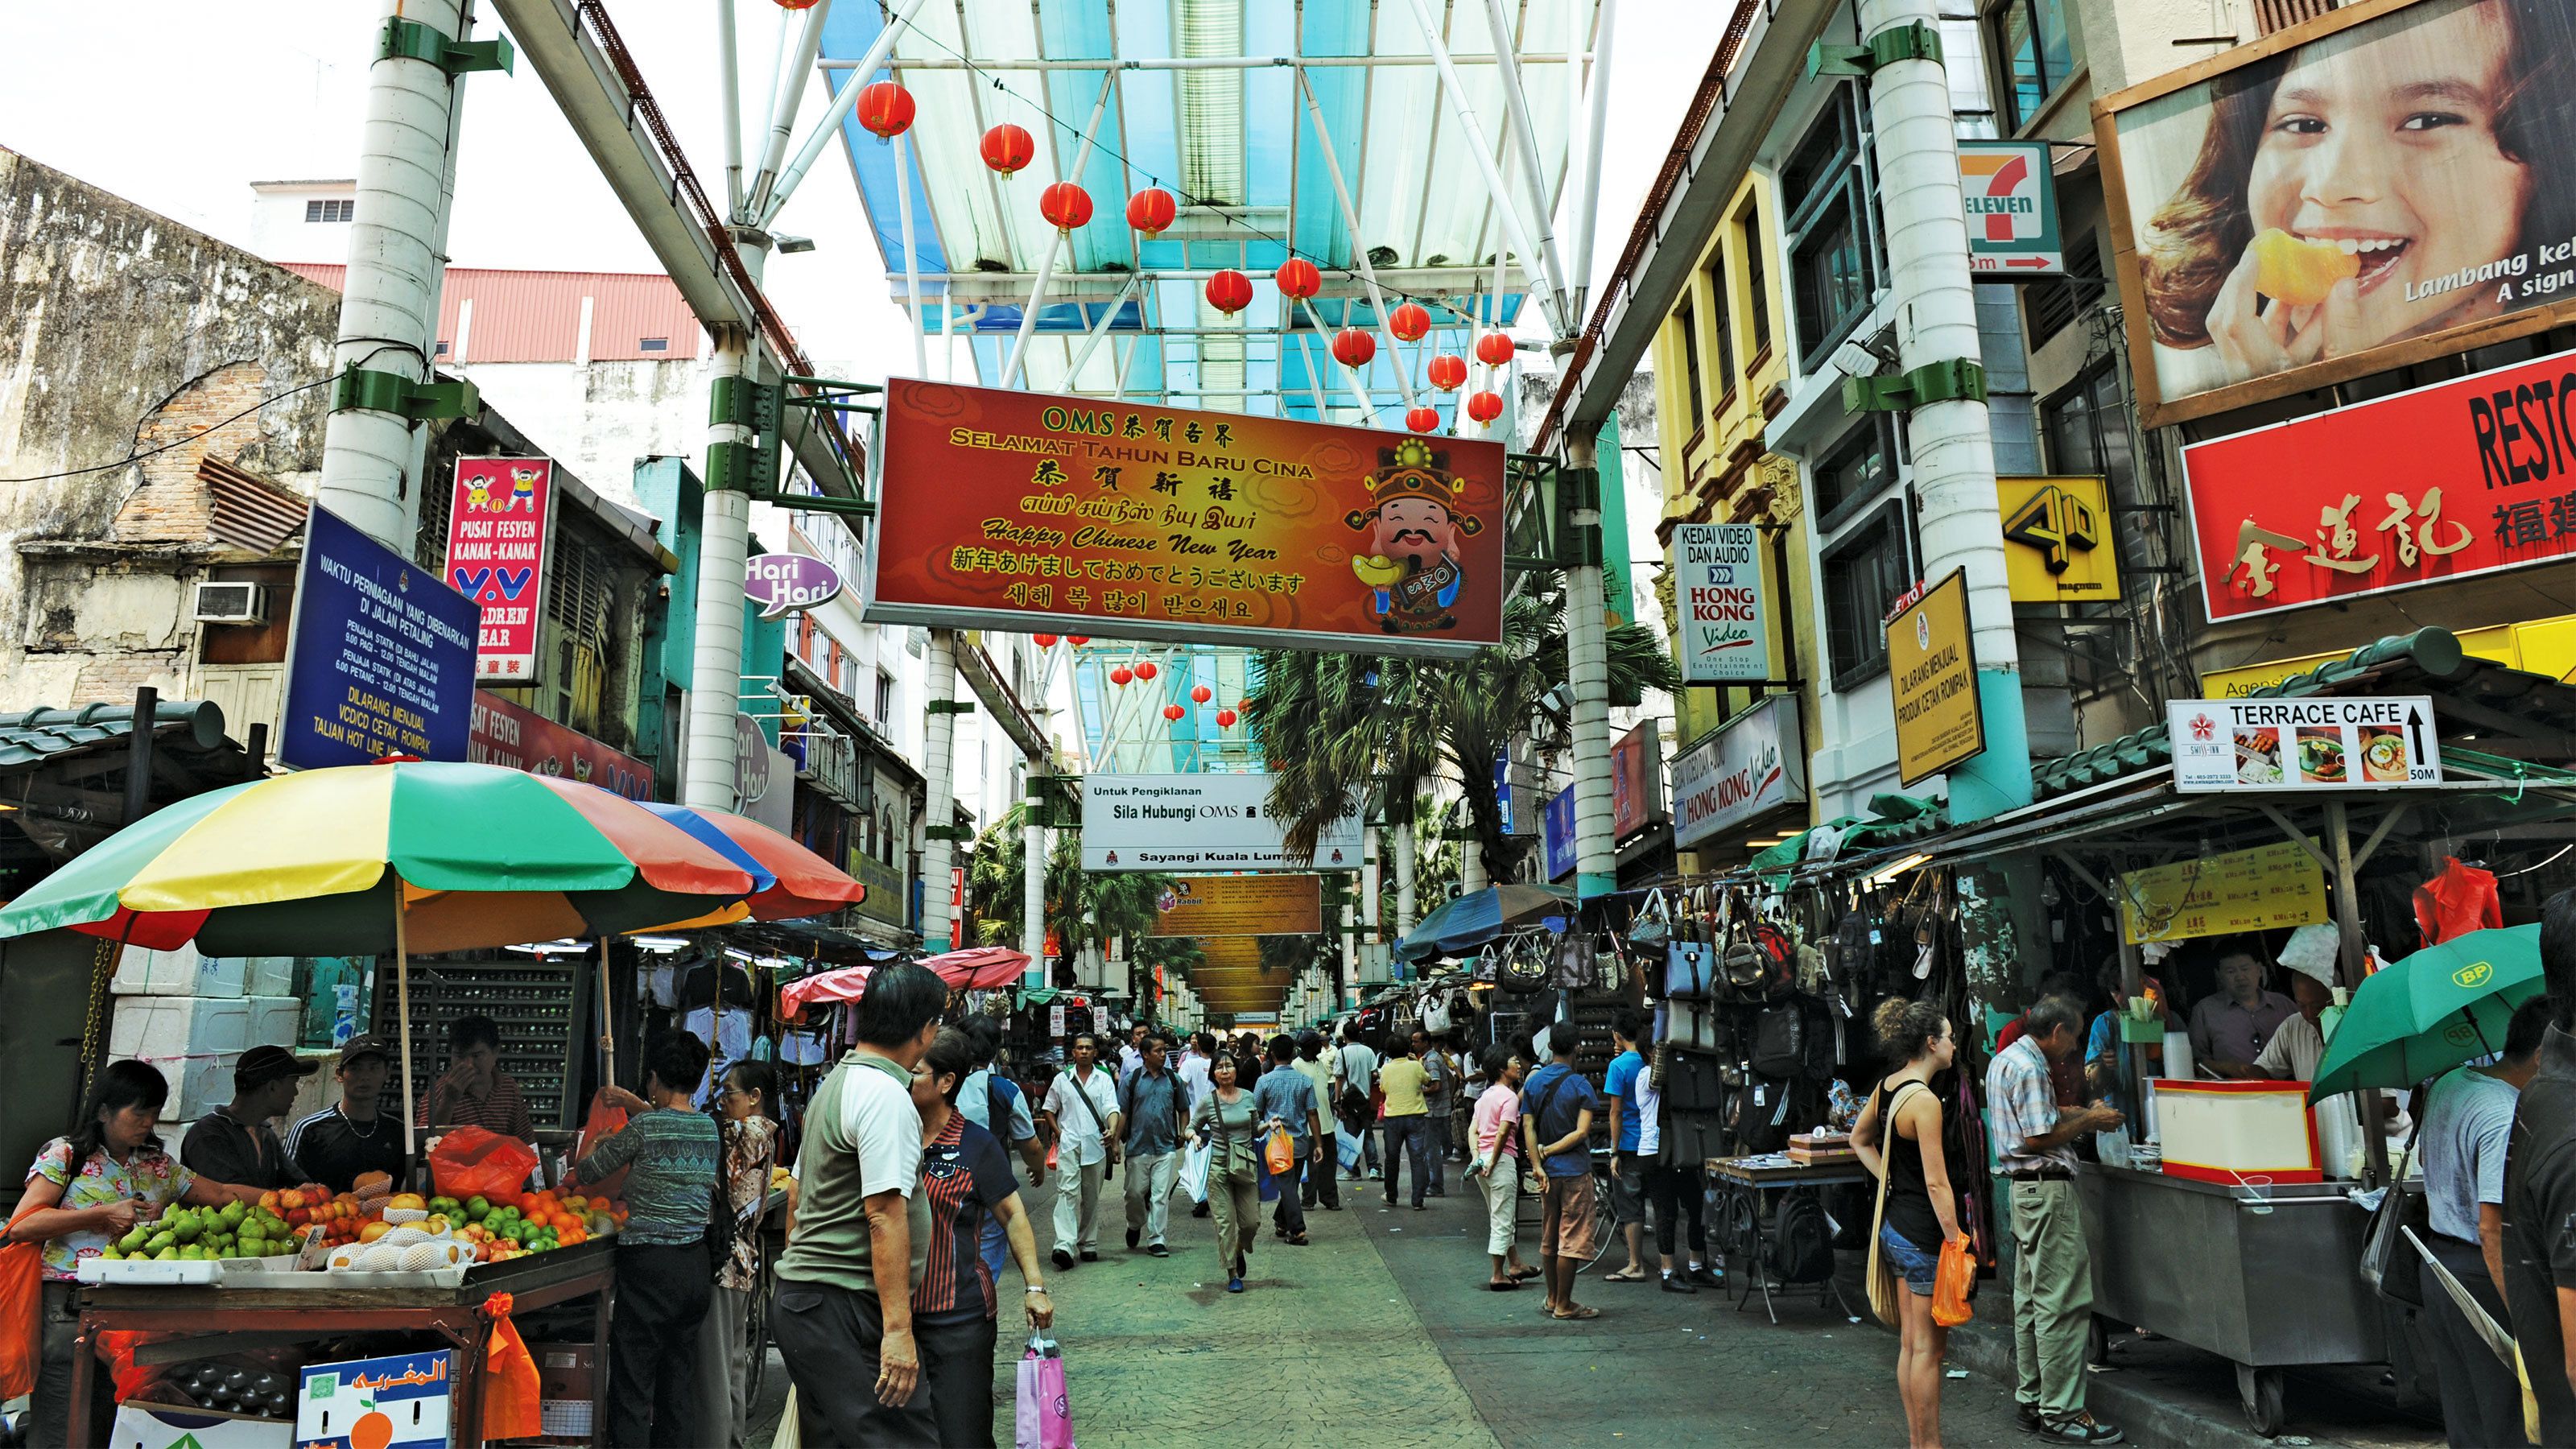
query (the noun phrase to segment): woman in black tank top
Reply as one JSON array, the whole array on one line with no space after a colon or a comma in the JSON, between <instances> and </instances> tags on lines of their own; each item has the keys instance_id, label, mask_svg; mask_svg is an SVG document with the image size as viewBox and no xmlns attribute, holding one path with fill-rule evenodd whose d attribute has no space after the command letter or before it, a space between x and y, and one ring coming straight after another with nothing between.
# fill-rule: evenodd
<instances>
[{"instance_id":1,"label":"woman in black tank top","mask_svg":"<svg viewBox=\"0 0 2576 1449\"><path fill-rule=\"evenodd\" d=\"M1901 1340L1896 1376L1913 1449L1939 1449L1939 1408L1947 1330L1933 1321L1930 1310L1933 1267L1945 1240L1963 1235L1943 1146L1943 1108L1928 1082L1952 1064L1956 1043L1949 1023L1934 1004L1897 999L1882 1003L1872 1019L1884 1059L1899 1064L1876 1088L1853 1130L1853 1145L1872 1174L1885 1177L1885 1203L1878 1250L1895 1263L1907 1290L1901 1293Z\"/></svg>"}]
</instances>

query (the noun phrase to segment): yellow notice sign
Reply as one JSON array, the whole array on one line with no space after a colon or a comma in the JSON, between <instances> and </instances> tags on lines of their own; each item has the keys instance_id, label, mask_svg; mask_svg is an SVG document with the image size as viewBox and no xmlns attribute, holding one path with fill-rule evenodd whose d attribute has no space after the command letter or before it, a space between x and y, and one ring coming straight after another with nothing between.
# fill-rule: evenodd
<instances>
[{"instance_id":1,"label":"yellow notice sign","mask_svg":"<svg viewBox=\"0 0 2576 1449\"><path fill-rule=\"evenodd\" d=\"M1892 683L1901 782L1907 787L1975 756L1985 748L1973 653L1964 570L1956 571L1926 591L1918 601L1898 614L1886 627L1886 647Z\"/></svg>"},{"instance_id":2,"label":"yellow notice sign","mask_svg":"<svg viewBox=\"0 0 2576 1449\"><path fill-rule=\"evenodd\" d=\"M2116 599L2120 593L2115 541L2111 532L2107 488L2101 476L2013 476L1998 479L1998 499L2005 537L2009 592L2014 603L2083 603Z\"/></svg>"},{"instance_id":3,"label":"yellow notice sign","mask_svg":"<svg viewBox=\"0 0 2576 1449\"><path fill-rule=\"evenodd\" d=\"M2299 842L2287 842L2124 873L2119 882L2123 934L2129 944L2166 941L2292 927L2329 920L2322 867Z\"/></svg>"},{"instance_id":4,"label":"yellow notice sign","mask_svg":"<svg viewBox=\"0 0 2576 1449\"><path fill-rule=\"evenodd\" d=\"M1157 937L1213 937L1312 934L1322 931L1319 875L1275 875L1254 875L1178 878L1158 903L1158 917L1150 934Z\"/></svg>"}]
</instances>

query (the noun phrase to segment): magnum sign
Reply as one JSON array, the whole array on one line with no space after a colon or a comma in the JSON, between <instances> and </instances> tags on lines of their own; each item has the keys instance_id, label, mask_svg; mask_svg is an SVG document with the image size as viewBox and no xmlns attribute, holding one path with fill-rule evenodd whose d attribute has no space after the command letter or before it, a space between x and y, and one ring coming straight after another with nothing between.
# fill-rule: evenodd
<instances>
[{"instance_id":1,"label":"magnum sign","mask_svg":"<svg viewBox=\"0 0 2576 1449\"><path fill-rule=\"evenodd\" d=\"M1674 530L1675 602L1682 632L1681 666L1684 683L1758 682L1772 679L1770 604L1764 566L1766 551L1759 526L1749 524L1681 524Z\"/></svg>"}]
</instances>

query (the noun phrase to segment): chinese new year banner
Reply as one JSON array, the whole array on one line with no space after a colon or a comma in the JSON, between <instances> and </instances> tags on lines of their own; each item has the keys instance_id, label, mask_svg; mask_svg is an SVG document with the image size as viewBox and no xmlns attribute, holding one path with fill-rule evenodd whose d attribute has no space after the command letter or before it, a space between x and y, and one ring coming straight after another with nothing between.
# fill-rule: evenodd
<instances>
[{"instance_id":1,"label":"chinese new year banner","mask_svg":"<svg viewBox=\"0 0 2576 1449\"><path fill-rule=\"evenodd\" d=\"M1117 636L1454 656L1500 641L1505 450L1499 442L1395 434L1355 428L894 379L887 387L878 521L869 538L867 620L1028 630L1046 626Z\"/></svg>"},{"instance_id":2,"label":"chinese new year banner","mask_svg":"<svg viewBox=\"0 0 2576 1449\"><path fill-rule=\"evenodd\" d=\"M482 608L475 678L478 683L531 684L539 677L536 665L551 512L551 462L543 458L458 458L448 525L446 567L450 583Z\"/></svg>"},{"instance_id":3,"label":"chinese new year banner","mask_svg":"<svg viewBox=\"0 0 2576 1449\"><path fill-rule=\"evenodd\" d=\"M2184 448L2193 531L2209 615L2215 620L2338 600L2562 559L2576 553L2576 418L2576 352L2568 352Z\"/></svg>"}]
</instances>

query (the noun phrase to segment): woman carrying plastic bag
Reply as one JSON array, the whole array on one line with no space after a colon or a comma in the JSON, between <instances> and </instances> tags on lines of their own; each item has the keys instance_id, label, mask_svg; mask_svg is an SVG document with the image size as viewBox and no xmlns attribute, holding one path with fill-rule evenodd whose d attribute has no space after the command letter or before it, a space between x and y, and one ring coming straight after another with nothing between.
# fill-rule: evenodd
<instances>
[{"instance_id":1,"label":"woman carrying plastic bag","mask_svg":"<svg viewBox=\"0 0 2576 1449\"><path fill-rule=\"evenodd\" d=\"M1056 1342L1035 1331L1031 1333L1017 1371L1017 1391L1015 1449L1075 1449L1064 1366Z\"/></svg>"}]
</instances>

